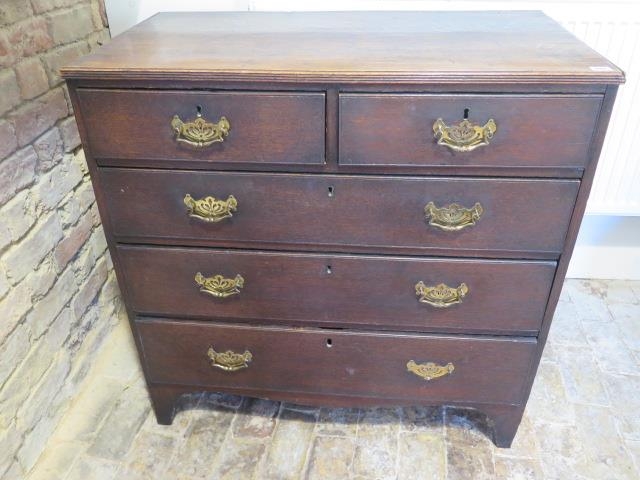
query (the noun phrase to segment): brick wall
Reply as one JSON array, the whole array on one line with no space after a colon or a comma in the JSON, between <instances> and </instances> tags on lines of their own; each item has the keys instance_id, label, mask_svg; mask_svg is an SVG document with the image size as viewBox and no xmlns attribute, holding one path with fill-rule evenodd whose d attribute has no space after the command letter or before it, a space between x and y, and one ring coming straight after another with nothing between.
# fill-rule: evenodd
<instances>
[{"instance_id":1,"label":"brick wall","mask_svg":"<svg viewBox=\"0 0 640 480\"><path fill-rule=\"evenodd\" d=\"M109 39L106 18L101 0L0 0L0 478L23 478L36 461L86 373L93 354L119 317L122 310L79 139L67 91L59 76L58 68L74 57L87 52Z\"/></svg>"}]
</instances>

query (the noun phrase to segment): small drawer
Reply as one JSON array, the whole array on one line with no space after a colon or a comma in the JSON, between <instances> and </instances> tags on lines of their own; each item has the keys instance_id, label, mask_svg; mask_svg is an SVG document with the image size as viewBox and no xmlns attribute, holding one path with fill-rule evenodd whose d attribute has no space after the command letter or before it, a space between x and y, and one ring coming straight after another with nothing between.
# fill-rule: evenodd
<instances>
[{"instance_id":1,"label":"small drawer","mask_svg":"<svg viewBox=\"0 0 640 480\"><path fill-rule=\"evenodd\" d=\"M600 95L479 95L382 94L341 94L340 99L340 164L362 166L463 167L482 167L491 168L510 167L583 169L588 160L588 151L602 99Z\"/></svg>"},{"instance_id":2,"label":"small drawer","mask_svg":"<svg viewBox=\"0 0 640 480\"><path fill-rule=\"evenodd\" d=\"M475 260L285 253L187 248L138 247L121 245L117 249L132 307L138 314L252 322L308 325L368 327L417 331L533 335L538 333L555 271L556 262Z\"/></svg>"},{"instance_id":3,"label":"small drawer","mask_svg":"<svg viewBox=\"0 0 640 480\"><path fill-rule=\"evenodd\" d=\"M557 258L563 244L579 185L578 180L520 180L477 178L430 178L205 172L166 171L110 168L100 171L102 190L107 203L114 235L122 242L180 244L242 248L281 248L322 251L429 253L441 255L534 258Z\"/></svg>"},{"instance_id":4,"label":"small drawer","mask_svg":"<svg viewBox=\"0 0 640 480\"><path fill-rule=\"evenodd\" d=\"M304 329L251 327L151 320L147 319L135 322L151 383L190 385L222 389L226 388L272 391L344 395L391 399L407 402L460 402L518 404L522 402L528 372L536 351L536 339L429 336L423 335L372 333Z\"/></svg>"},{"instance_id":5,"label":"small drawer","mask_svg":"<svg viewBox=\"0 0 640 480\"><path fill-rule=\"evenodd\" d=\"M143 166L151 161L178 168L186 165L204 167L220 164L311 164L320 165L324 163L325 93L301 93L116 90L82 89L76 90L91 154L99 165L127 164Z\"/></svg>"}]
</instances>

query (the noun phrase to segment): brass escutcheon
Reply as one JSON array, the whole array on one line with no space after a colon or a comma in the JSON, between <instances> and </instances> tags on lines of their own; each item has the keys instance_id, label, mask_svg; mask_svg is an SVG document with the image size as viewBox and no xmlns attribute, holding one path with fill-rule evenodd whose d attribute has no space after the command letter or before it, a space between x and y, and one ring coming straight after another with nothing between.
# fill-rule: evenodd
<instances>
[{"instance_id":1,"label":"brass escutcheon","mask_svg":"<svg viewBox=\"0 0 640 480\"><path fill-rule=\"evenodd\" d=\"M435 286L426 286L423 281L419 281L415 286L416 294L420 303L426 303L437 308L447 308L455 304L461 303L463 298L466 296L469 290L467 285L465 283L461 283L457 288L450 287L442 283Z\"/></svg>"},{"instance_id":2,"label":"brass escutcheon","mask_svg":"<svg viewBox=\"0 0 640 480\"><path fill-rule=\"evenodd\" d=\"M224 142L224 138L228 136L230 129L230 124L226 117L222 116L217 123L207 122L202 116L199 111L193 121L184 122L175 114L171 121L171 126L176 134L176 141L187 144L196 148L203 148L211 145L214 143Z\"/></svg>"},{"instance_id":3,"label":"brass escutcheon","mask_svg":"<svg viewBox=\"0 0 640 480\"><path fill-rule=\"evenodd\" d=\"M244 286L244 278L238 274L234 279L226 278L221 275L216 275L212 277L204 277L199 271L195 276L195 283L199 286L201 292L208 294L217 298L225 298L240 293L240 289Z\"/></svg>"},{"instance_id":4,"label":"brass escutcheon","mask_svg":"<svg viewBox=\"0 0 640 480\"><path fill-rule=\"evenodd\" d=\"M455 369L454 365L450 362L443 366L430 362L421 364L417 364L414 360L410 360L406 365L408 371L428 381L447 375L451 374Z\"/></svg>"},{"instance_id":5,"label":"brass escutcheon","mask_svg":"<svg viewBox=\"0 0 640 480\"><path fill-rule=\"evenodd\" d=\"M476 202L473 207L469 208L464 207L460 204L454 203L440 208L436 207L435 202L430 202L424 206L425 219L429 219L428 224L446 231L457 231L475 225L485 211L480 203Z\"/></svg>"},{"instance_id":6,"label":"brass escutcheon","mask_svg":"<svg viewBox=\"0 0 640 480\"><path fill-rule=\"evenodd\" d=\"M481 146L488 145L497 130L496 122L490 118L484 126L472 124L468 119L462 120L459 124L450 126L446 125L442 118L438 118L433 125L434 135L439 145L443 145L457 152L469 152Z\"/></svg>"},{"instance_id":7,"label":"brass escutcheon","mask_svg":"<svg viewBox=\"0 0 640 480\"><path fill-rule=\"evenodd\" d=\"M237 353L230 350L223 352L216 352L212 345L207 352L207 356L211 362L211 366L230 372L239 370L248 367L253 357L250 351L247 350L243 353Z\"/></svg>"},{"instance_id":8,"label":"brass escutcheon","mask_svg":"<svg viewBox=\"0 0 640 480\"><path fill-rule=\"evenodd\" d=\"M232 217L234 212L237 210L238 203L236 199L233 195L229 195L226 200L219 200L212 196L208 196L197 200L193 198L190 194L186 194L184 198L184 203L188 208L187 212L189 216L203 221L216 223L226 218Z\"/></svg>"}]
</instances>

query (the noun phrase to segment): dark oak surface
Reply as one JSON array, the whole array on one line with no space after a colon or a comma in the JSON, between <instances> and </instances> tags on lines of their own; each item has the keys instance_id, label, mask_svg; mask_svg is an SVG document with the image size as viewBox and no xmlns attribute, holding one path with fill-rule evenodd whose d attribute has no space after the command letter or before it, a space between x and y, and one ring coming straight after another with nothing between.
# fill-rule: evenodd
<instances>
[{"instance_id":1,"label":"dark oak surface","mask_svg":"<svg viewBox=\"0 0 640 480\"><path fill-rule=\"evenodd\" d=\"M493 168L498 167L569 167L583 169L588 160L587 154L602 99L601 95L578 96L556 95L463 95L393 94L340 94L340 114L339 163L349 165L400 165L423 166L438 165ZM489 144L468 152L455 152L444 145L438 145L433 133L433 123L440 117L449 127L463 121L465 110L471 123L483 126L490 118L496 122L497 130Z\"/></svg>"},{"instance_id":2,"label":"dark oak surface","mask_svg":"<svg viewBox=\"0 0 640 480\"><path fill-rule=\"evenodd\" d=\"M136 322L151 382L186 385L242 388L313 393L331 392L340 395L359 395L369 397L412 399L416 401L472 401L480 403L520 404L526 380L520 373L528 369L536 349L536 341L532 339L463 337L311 330L286 328L238 326L180 322L144 320ZM239 353L249 350L253 357L248 367L231 373L211 366L206 352L211 345L218 353L230 350ZM433 362L442 365L452 362L455 369L450 375L427 381L407 371L406 363L411 360L420 363Z\"/></svg>"},{"instance_id":3,"label":"dark oak surface","mask_svg":"<svg viewBox=\"0 0 640 480\"><path fill-rule=\"evenodd\" d=\"M86 118L92 152L99 165L102 158L134 159L137 166L144 166L147 159L164 160L173 165L180 159L196 161L206 165L221 163L294 164L324 164L325 97L323 93L243 92L155 91L138 91L78 89L78 97ZM175 114L185 122L196 119L197 107L201 108L202 119L215 123L224 115L231 125L228 136L221 142L202 148L195 148L176 141L171 122Z\"/></svg>"},{"instance_id":4,"label":"dark oak surface","mask_svg":"<svg viewBox=\"0 0 640 480\"><path fill-rule=\"evenodd\" d=\"M109 168L100 170L101 182L108 202L114 235L122 241L180 243L184 239L203 246L259 247L266 242L290 249L308 249L312 245L329 251L335 246L366 247L374 251L381 248L403 247L416 253L435 252L442 254L468 255L501 256L502 252L517 252L526 259L528 252L544 252L547 258L555 258L561 250L579 184L576 180L528 180L510 179L387 177L332 175L264 174L213 172L196 172ZM479 202L485 210L477 224L456 232L446 232L427 224L423 208L431 200L439 207L456 202L468 208ZM237 199L238 207L233 216L218 223L208 223L189 217L183 199L186 193L197 199L209 195L225 200L231 194Z\"/></svg>"},{"instance_id":5,"label":"dark oak surface","mask_svg":"<svg viewBox=\"0 0 640 480\"><path fill-rule=\"evenodd\" d=\"M347 82L462 82L467 83L526 82L621 83L624 76L619 69L579 41L556 23L539 12L484 12L399 12L235 13L184 13L158 14L121 35L96 52L68 64L62 71L66 78L107 78L111 77L149 79L166 78L193 80L204 78L215 80L267 80Z\"/></svg>"},{"instance_id":6,"label":"dark oak surface","mask_svg":"<svg viewBox=\"0 0 640 480\"><path fill-rule=\"evenodd\" d=\"M306 254L237 251L188 248L135 247L122 245L118 249L133 307L138 314L237 320L262 324L268 323L326 325L336 327L365 327L401 330L535 335L538 331L555 269L555 262L531 262ZM442 283L455 288L464 282L470 290L461 303L444 309L418 302L414 286L420 281L432 286ZM244 285L239 294L221 300L201 292L194 280L197 271L208 277L219 274L232 279L239 273L244 279Z\"/></svg>"},{"instance_id":7,"label":"dark oak surface","mask_svg":"<svg viewBox=\"0 0 640 480\"><path fill-rule=\"evenodd\" d=\"M549 329L586 204L618 84L625 80L622 72L539 12L309 13L160 14L64 69L109 247L159 423L171 423L179 395L205 389L326 406L434 404L446 403L482 409L493 420L496 445L508 448L517 430ZM200 297L168 286L193 265L262 267L269 277L294 279L300 291L309 288L307 270L324 265L331 258L334 279L344 283L344 293L322 283L322 271L311 278L348 315L331 325L331 301L322 312L311 294L302 303L306 328L273 327L280 322L299 327L291 314L300 301L290 297L291 310L267 298L266 292L291 296L288 285L273 285L259 278L264 292L252 292L253 306L283 317L255 319L234 300L222 318L210 313ZM454 284L456 272L467 274L475 286L466 303L492 315L472 317L462 304L442 315L441 334L430 334L410 312L401 328L384 322L381 283L369 288L376 296L358 297L358 279L401 278L404 273L422 273L425 266ZM165 116L177 113L188 118L195 98L206 108L233 107L236 125L258 127L232 132L244 142L199 152L176 150ZM434 145L430 106L435 95L448 100L437 107L448 123L469 107L471 121L500 112L497 137L471 155L444 153ZM441 203L483 204L486 212L476 226L453 234L430 230L421 212L429 199ZM203 225L185 215L184 194L224 196L240 192L239 207L231 221ZM222 339L224 348L250 347L267 364L228 377L212 371L203 357L209 345ZM455 361L455 374L417 387L399 358L408 352L419 361ZM154 247L126 243L167 245L175 268L162 284L143 273L160 269ZM168 305L173 319L136 319L136 306L144 303L150 315ZM520 259L516 262L482 259L397 257L402 254ZM278 116L275 91L285 97L283 129L270 123ZM510 334L497 337L469 335L453 326L462 319L474 333ZM265 99L274 110L257 108L250 95ZM204 312L197 322L185 317L186 308ZM163 293L154 299L140 289L147 284ZM183 310L169 300L174 292L186 300ZM374 312L363 324L348 323L364 312ZM537 262L533 259L558 260L550 292L549 279L555 262ZM138 146L126 133L132 128L142 139ZM508 330L516 325L535 325L535 330ZM532 315L506 317L517 308ZM299 138L282 133L292 125ZM402 310L401 293L392 300ZM408 335L412 322L420 331ZM170 112L162 103L173 98ZM250 322L243 327L225 322Z\"/></svg>"}]
</instances>

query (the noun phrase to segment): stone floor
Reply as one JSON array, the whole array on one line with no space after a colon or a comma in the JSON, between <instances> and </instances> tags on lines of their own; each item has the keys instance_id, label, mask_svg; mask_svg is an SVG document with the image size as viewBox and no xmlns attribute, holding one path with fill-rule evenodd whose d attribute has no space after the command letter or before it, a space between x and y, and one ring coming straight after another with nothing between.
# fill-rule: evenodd
<instances>
[{"instance_id":1,"label":"stone floor","mask_svg":"<svg viewBox=\"0 0 640 480\"><path fill-rule=\"evenodd\" d=\"M335 479L584 479L640 479L640 282L567 281L523 422L511 449L496 449L485 435L485 418L474 411L448 408L362 409L344 410L314 409L245 398L218 395L194 396L186 400L188 409L178 414L171 428L155 424L126 324L118 327L96 360L89 381L70 409L28 480L183 479Z\"/></svg>"}]
</instances>

